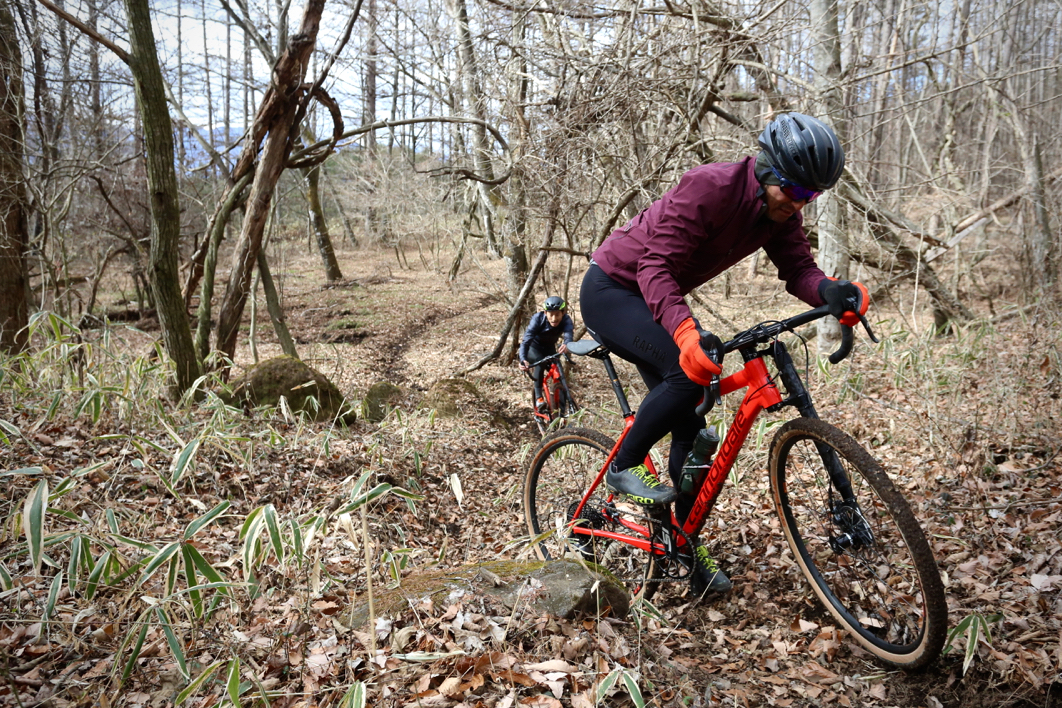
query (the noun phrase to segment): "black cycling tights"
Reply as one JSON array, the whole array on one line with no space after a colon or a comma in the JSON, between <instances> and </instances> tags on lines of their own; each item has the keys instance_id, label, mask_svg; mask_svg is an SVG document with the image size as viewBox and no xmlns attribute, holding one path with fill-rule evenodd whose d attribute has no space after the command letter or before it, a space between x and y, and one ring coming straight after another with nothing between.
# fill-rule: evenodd
<instances>
[{"instance_id":1,"label":"black cycling tights","mask_svg":"<svg viewBox=\"0 0 1062 708\"><path fill-rule=\"evenodd\" d=\"M636 418L616 457L616 463L621 470L642 463L654 444L671 432L672 440L668 461L668 471L673 483L677 485L683 462L690 451L697 432L706 426L704 419L693 411L703 395L703 388L689 379L679 365L680 350L664 327L657 323L641 295L622 286L593 263L583 279L579 307L586 325L598 340L619 357L634 364L650 391L638 408ZM693 498L680 497L675 510L679 521L685 520Z\"/></svg>"}]
</instances>

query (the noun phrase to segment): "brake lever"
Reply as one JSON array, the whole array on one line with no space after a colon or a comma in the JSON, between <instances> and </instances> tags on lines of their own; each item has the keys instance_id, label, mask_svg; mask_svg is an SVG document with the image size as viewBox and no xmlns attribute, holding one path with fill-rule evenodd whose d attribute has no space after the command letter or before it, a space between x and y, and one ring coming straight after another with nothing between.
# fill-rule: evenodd
<instances>
[{"instance_id":1,"label":"brake lever","mask_svg":"<svg viewBox=\"0 0 1062 708\"><path fill-rule=\"evenodd\" d=\"M701 328L698 323L697 330L700 336L700 344L702 349L711 361L721 368L724 355L724 350L722 342L719 337ZM701 402L695 409L696 415L703 416L712 410L720 397L720 376L712 376L712 385L703 387L704 394Z\"/></svg>"},{"instance_id":2,"label":"brake lever","mask_svg":"<svg viewBox=\"0 0 1062 708\"><path fill-rule=\"evenodd\" d=\"M864 328L870 340L875 343L879 343L880 341L874 334L872 331L868 321L863 314L859 313L858 316L860 322Z\"/></svg>"}]
</instances>

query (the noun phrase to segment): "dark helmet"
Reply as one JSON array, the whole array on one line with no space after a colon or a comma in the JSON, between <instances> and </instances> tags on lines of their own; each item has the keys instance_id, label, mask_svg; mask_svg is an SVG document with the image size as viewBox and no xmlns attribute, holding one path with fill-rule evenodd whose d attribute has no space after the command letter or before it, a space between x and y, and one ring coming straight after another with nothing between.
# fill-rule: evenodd
<instances>
[{"instance_id":1,"label":"dark helmet","mask_svg":"<svg viewBox=\"0 0 1062 708\"><path fill-rule=\"evenodd\" d=\"M812 190L821 191L832 188L840 178L844 165L844 151L834 131L821 121L813 117L794 112L780 115L770 123L760 135L758 141L772 163L781 174L795 183Z\"/></svg>"},{"instance_id":2,"label":"dark helmet","mask_svg":"<svg viewBox=\"0 0 1062 708\"><path fill-rule=\"evenodd\" d=\"M548 311L562 311L567 309L567 304L564 299L558 296L549 296L543 304L543 310Z\"/></svg>"}]
</instances>

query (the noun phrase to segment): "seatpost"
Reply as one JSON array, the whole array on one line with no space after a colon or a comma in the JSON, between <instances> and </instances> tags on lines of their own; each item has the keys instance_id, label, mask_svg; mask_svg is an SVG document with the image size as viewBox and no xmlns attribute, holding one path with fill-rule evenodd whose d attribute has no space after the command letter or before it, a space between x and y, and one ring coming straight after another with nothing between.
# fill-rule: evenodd
<instances>
[{"instance_id":1,"label":"seatpost","mask_svg":"<svg viewBox=\"0 0 1062 708\"><path fill-rule=\"evenodd\" d=\"M602 359L604 365L613 389L621 408L621 412L624 418L633 414L625 394L610 356L606 354Z\"/></svg>"}]
</instances>

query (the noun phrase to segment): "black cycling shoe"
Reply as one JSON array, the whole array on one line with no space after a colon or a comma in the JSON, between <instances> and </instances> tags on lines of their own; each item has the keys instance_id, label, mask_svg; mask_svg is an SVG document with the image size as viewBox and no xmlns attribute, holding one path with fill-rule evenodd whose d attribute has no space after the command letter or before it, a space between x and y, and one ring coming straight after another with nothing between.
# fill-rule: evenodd
<instances>
[{"instance_id":1,"label":"black cycling shoe","mask_svg":"<svg viewBox=\"0 0 1062 708\"><path fill-rule=\"evenodd\" d=\"M638 504L647 505L666 504L674 501L677 496L677 492L673 487L664 485L653 475L649 471L645 464L622 470L618 470L614 461L606 472L605 483L608 488L615 493L624 495Z\"/></svg>"},{"instance_id":2,"label":"black cycling shoe","mask_svg":"<svg viewBox=\"0 0 1062 708\"><path fill-rule=\"evenodd\" d=\"M709 554L706 547L699 545L694 548L694 567L690 577L690 584L692 592L699 598L709 593L721 594L730 591L734 585L719 567L717 563Z\"/></svg>"}]
</instances>

